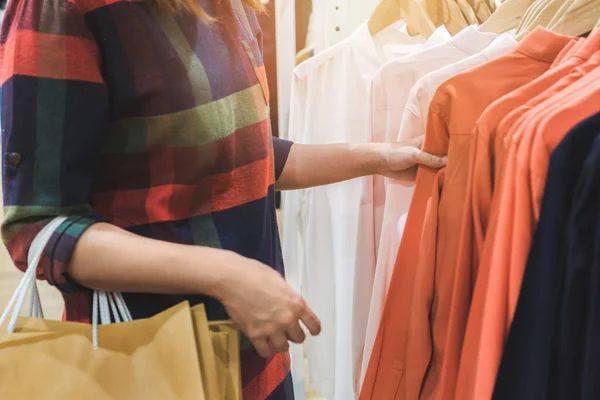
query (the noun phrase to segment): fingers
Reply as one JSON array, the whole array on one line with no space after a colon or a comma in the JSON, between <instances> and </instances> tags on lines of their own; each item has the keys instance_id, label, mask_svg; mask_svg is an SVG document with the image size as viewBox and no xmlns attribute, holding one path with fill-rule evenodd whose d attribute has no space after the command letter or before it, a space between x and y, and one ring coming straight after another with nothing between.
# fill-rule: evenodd
<instances>
[{"instance_id":1,"label":"fingers","mask_svg":"<svg viewBox=\"0 0 600 400\"><path fill-rule=\"evenodd\" d=\"M304 311L301 315L301 320L306 327L309 331L311 335L316 336L320 334L321 330L321 323L319 319L310 308L306 306Z\"/></svg>"},{"instance_id":2,"label":"fingers","mask_svg":"<svg viewBox=\"0 0 600 400\"><path fill-rule=\"evenodd\" d=\"M437 169L443 167L447 164L447 157L442 157L436 156L432 154L424 152L420 150L415 150L415 163L427 166L433 168Z\"/></svg>"},{"instance_id":3,"label":"fingers","mask_svg":"<svg viewBox=\"0 0 600 400\"><path fill-rule=\"evenodd\" d=\"M287 336L290 341L297 344L300 344L304 342L306 338L306 335L300 325L298 321L296 321L287 331Z\"/></svg>"},{"instance_id":4,"label":"fingers","mask_svg":"<svg viewBox=\"0 0 600 400\"><path fill-rule=\"evenodd\" d=\"M274 350L280 353L287 353L289 350L290 345L289 344L288 340L285 334L281 333L278 333L271 336L270 340L274 348Z\"/></svg>"},{"instance_id":5,"label":"fingers","mask_svg":"<svg viewBox=\"0 0 600 400\"><path fill-rule=\"evenodd\" d=\"M268 338L262 338L258 339L252 339L251 341L257 352L262 358L268 358L272 355L272 351L267 339Z\"/></svg>"}]
</instances>

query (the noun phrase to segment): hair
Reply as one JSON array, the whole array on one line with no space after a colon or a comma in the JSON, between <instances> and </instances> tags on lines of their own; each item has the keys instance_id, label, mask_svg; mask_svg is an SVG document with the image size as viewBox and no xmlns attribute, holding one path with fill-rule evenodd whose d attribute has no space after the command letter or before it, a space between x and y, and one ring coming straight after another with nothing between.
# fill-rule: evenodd
<instances>
[{"instance_id":1,"label":"hair","mask_svg":"<svg viewBox=\"0 0 600 400\"><path fill-rule=\"evenodd\" d=\"M195 15L202 20L206 22L213 22L216 20L206 13L197 0L155 0L159 8L171 12L186 12ZM262 0L242 0L246 5L258 12L262 12L265 8L261 1ZM214 0L217 1L231 1L229 0Z\"/></svg>"}]
</instances>

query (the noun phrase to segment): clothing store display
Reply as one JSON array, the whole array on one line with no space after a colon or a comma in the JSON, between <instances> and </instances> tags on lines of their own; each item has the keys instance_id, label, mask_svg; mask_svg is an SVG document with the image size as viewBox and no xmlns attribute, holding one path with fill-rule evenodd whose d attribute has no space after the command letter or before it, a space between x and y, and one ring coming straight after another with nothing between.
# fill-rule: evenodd
<instances>
[{"instance_id":1,"label":"clothing store display","mask_svg":"<svg viewBox=\"0 0 600 400\"><path fill-rule=\"evenodd\" d=\"M353 280L360 200L361 179L326 186L285 193L283 199L283 237L287 281L304 295L323 322L323 331L320 336L308 339L306 348L312 384L326 399L343 400L353 397L351 342ZM374 76L387 59L405 55L415 46L423 46L424 38L407 36L404 24L400 23L372 37L365 23L348 39L306 61L295 69L292 91L290 127L287 139L300 143L313 143L366 142L368 89ZM293 356L294 373L301 370L302 359ZM322 89L329 86L336 87L335 91Z\"/></svg>"},{"instance_id":2,"label":"clothing store display","mask_svg":"<svg viewBox=\"0 0 600 400\"><path fill-rule=\"evenodd\" d=\"M215 400L313 400L313 390L320 400L594 400L600 397L600 1L592 0L260 0L199 0L200 12L185 0L35 0L9 1L0 34L0 113L2 140L4 212L1 235L13 262L26 273L7 309L15 309L0 348L29 382L34 371L46 384L58 381L69 367L82 373L58 388L63 398L89 377L113 397L173 397ZM71 277L69 265L84 231L98 223L108 223L139 236L179 244L229 250L279 272L321 320L322 332L265 359L229 318L226 307L211 296L104 292L83 287ZM305 180L299 159L317 145L337 144L357 157L331 176L314 169L339 167L319 160ZM64 322L44 320L35 283L38 277L57 287L65 301ZM278 188L361 176L334 184L276 193L275 184L288 162L299 162L286 170ZM130 377L133 369L146 377L162 375L141 389ZM17 398L26 384L16 376L4 385ZM271 334L262 344L282 350L286 338ZM30 316L17 317L27 293L31 297ZM177 339L171 356L164 332ZM29 371L32 354L41 362ZM0 328L11 313L0 316Z\"/></svg>"},{"instance_id":3,"label":"clothing store display","mask_svg":"<svg viewBox=\"0 0 600 400\"><path fill-rule=\"evenodd\" d=\"M431 192L437 172L424 167L419 168L413 198L386 301L379 330L361 393L361 398L379 398L392 391L414 399L424 387L424 395L432 396L442 383L441 374L444 362L455 363L460 356L456 349L446 347L451 318L458 245L457 241L460 225L461 208L466 194L467 163L458 161L468 159L473 129L478 118L488 105L503 95L511 92L545 72L571 38L558 35L543 29L537 29L517 45L515 49L482 65L449 79L438 90L431 104L423 150L435 154L448 154L449 158L446 175L449 182L445 182L439 205L431 203ZM427 209L440 206L436 241L429 244L435 247L427 249L422 247L420 230L427 217ZM429 264L427 257L418 258L420 254L435 253L435 261ZM484 81L486 86L486 91L479 90ZM456 323L467 323L456 318ZM399 383L399 373L403 376Z\"/></svg>"},{"instance_id":4,"label":"clothing store display","mask_svg":"<svg viewBox=\"0 0 600 400\"><path fill-rule=\"evenodd\" d=\"M354 292L343 291L344 302L353 301L351 344L346 343L348 333L336 319L336 351L351 350L355 390L360 399L491 399L498 368L518 301L532 238L536 232L551 153L574 125L598 112L600 35L590 23L600 15L577 19L578 9L600 10L588 0L555 3L507 1L489 18L497 20L485 28L506 27L493 34L482 34L478 27L459 27L461 20L444 21L452 13L430 2L384 0L368 21L377 20L371 33L400 20L406 23L408 35L432 36L428 42L415 46L403 56L389 54L405 45L400 42L380 48L387 61L363 82L370 90L359 90L345 74L364 65L359 47L354 49L355 65L334 68L330 63L347 44L336 45L314 58L322 79L310 87L302 83L304 64L297 68L293 90L308 99L313 92L320 95L291 110L290 128L304 132L303 143L333 143L341 141L398 143L424 134L423 152L448 156L448 164L440 170L418 167L415 182L403 182L377 177L362 177L361 192L347 184L346 190L310 189L290 196L284 221L290 221L290 234L285 236L285 255L293 258L292 281L310 299L320 302L322 314L340 316L339 299L344 281ZM578 390L593 393L592 379L584 390L582 370L595 367L592 357L583 357L571 338L589 333L594 323L588 297L596 294L593 288L583 294L575 290L593 275L595 235L579 241L592 228L596 213L587 211L595 198L587 188L586 202L573 206L576 214L592 219L568 229L571 254L586 253L586 257L569 261L561 306L554 309L559 326L548 359L553 368L547 390L558 398L567 398ZM438 44L431 43L441 29L425 29L432 20L441 22L446 31L458 34ZM476 13L471 3L458 4L463 16L487 19L487 13ZM586 167L588 188L595 175L592 167ZM590 32L589 37L575 37L560 33ZM348 272L348 260L354 274L352 282L340 272ZM334 264L333 270L324 271L315 266ZM325 301L317 293L336 293ZM311 371L311 343L307 346ZM354 257L344 251L355 247Z\"/></svg>"},{"instance_id":5,"label":"clothing store display","mask_svg":"<svg viewBox=\"0 0 600 400\"><path fill-rule=\"evenodd\" d=\"M478 158L475 163L472 195L473 203L475 251L469 249L470 238L465 235L463 244L464 254L482 254L481 260L475 259L480 274L474 293L473 303L463 351L458 394L477 396L491 393L497 368L514 311L514 305L518 291L512 295L513 307L505 302L507 298L490 289L492 285L500 289L507 284L506 267L496 266L496 276L492 270L491 257L497 248L492 236L486 234L489 224L494 224L492 230L496 233L495 224L490 219L500 219L490 215L492 199L492 187L501 185L502 179L498 172L503 171L504 158L508 157L504 150L504 145L512 127L520 126L534 107L555 95L583 76L582 72L592 70L598 61L586 60L600 49L597 35L588 40L583 47L570 58L564 61L536 80L498 102L501 116L512 110L500 123L489 121L488 127L498 126L495 137L491 139L496 141L496 166L491 166L484 158L490 142L490 130L482 129L479 136L482 140L478 145L476 152ZM486 392L473 393L462 391L463 383L466 388L480 388ZM493 186L488 178L492 169L498 173ZM522 250L526 259L529 246L522 235L519 240L523 240L526 247ZM513 282L521 276L524 264L515 273ZM498 213L502 212L502 220L507 210L498 208ZM491 309L507 311L488 314ZM473 386L473 381L479 380L480 384ZM487 376L481 372L488 369ZM485 124L485 114L482 120Z\"/></svg>"},{"instance_id":6,"label":"clothing store display","mask_svg":"<svg viewBox=\"0 0 600 400\"><path fill-rule=\"evenodd\" d=\"M494 399L546 399L552 396L548 391L550 387L550 362L552 357L554 344L554 330L559 327L558 308L561 301L561 288L568 265L569 248L564 245L568 239L568 228L571 218L577 218L570 213L577 199L576 192L587 156L600 132L600 115L596 115L572 129L552 154L540 217L523 278L521 294L510 332L505 347L494 394ZM596 226L585 232L588 236L584 241L585 245L594 244ZM578 222L583 225L588 217L580 214ZM578 342L584 343L583 337L573 338ZM584 314L584 310L577 311L577 315ZM575 256L583 256L587 253L583 252Z\"/></svg>"},{"instance_id":7,"label":"clothing store display","mask_svg":"<svg viewBox=\"0 0 600 400\"><path fill-rule=\"evenodd\" d=\"M380 0L362 0L358 2L350 0L307 0L312 2L310 9L311 15L308 22L306 13L307 4L298 5L298 9L302 11L301 15L296 15L296 3L303 0L273 0L275 4L275 10L277 45L278 79L277 85L279 91L278 114L280 121L279 130L281 137L287 137L290 117L290 88L293 83L293 70L295 66L296 54L302 49L297 49L297 45L306 41L306 37L296 38L297 33L302 36L305 32L310 38L316 54L329 49L352 35L364 22L366 17L374 10Z\"/></svg>"},{"instance_id":8,"label":"clothing store display","mask_svg":"<svg viewBox=\"0 0 600 400\"><path fill-rule=\"evenodd\" d=\"M353 34L364 22L366 17L371 14L379 2L379 0L362 0L358 2L350 0L318 0L313 2L311 26L315 48L317 54L329 49Z\"/></svg>"},{"instance_id":9,"label":"clothing store display","mask_svg":"<svg viewBox=\"0 0 600 400\"><path fill-rule=\"evenodd\" d=\"M390 61L381 68L372 82L370 92L370 101L367 131L369 142L395 142L397 138L403 111L411 89L419 79L429 73L462 60L480 52L490 45L499 35L479 32L475 27L469 27L452 38L444 28L445 42L432 46L432 39L437 33L429 39L424 49ZM357 242L363 244L356 249L356 261L354 295L355 303L353 315L353 362L356 367L355 376L362 370L361 362L365 341L367 322L371 315L371 303L363 299L372 299L376 268L386 195L386 183L383 177L368 176L363 178ZM407 187L407 204L410 200L411 189ZM377 300L381 296L377 293Z\"/></svg>"},{"instance_id":10,"label":"clothing store display","mask_svg":"<svg viewBox=\"0 0 600 400\"><path fill-rule=\"evenodd\" d=\"M271 138L267 88L261 52L260 29L254 12L237 0L223 2L201 1L202 8L219 18L219 24L206 24L193 15L176 15L158 11L148 2L125 1L105 2L74 1L67 4L56 0L48 2L10 2L2 32L1 56L4 211L3 238L18 267L26 267L27 251L33 238L51 217L64 214L70 217L53 236L44 253L39 273L64 292L67 321L90 321L91 294L68 277L67 266L77 242L87 227L103 220L145 237L183 244L223 248L264 263L283 274L274 200L275 168L282 170L292 143ZM289 357L283 353L263 360L247 340L242 340L243 399L293 399ZM150 317L181 302L204 303L210 320L228 319L224 306L209 297L144 294L123 294L135 320Z\"/></svg>"},{"instance_id":11,"label":"clothing store display","mask_svg":"<svg viewBox=\"0 0 600 400\"><path fill-rule=\"evenodd\" d=\"M397 251L404 227L413 191L412 184L388 179L386 190L384 212L378 251L370 306L365 340L364 359L369 359L380 322L383 306L395 263ZM508 51L516 45L515 40L506 35L502 35L495 39L490 46L477 54L428 74L416 82L409 94L406 108L404 109L397 140L400 142L425 133L427 116L430 103L439 85L452 76L483 63ZM362 362L361 382L363 382L368 363Z\"/></svg>"}]
</instances>

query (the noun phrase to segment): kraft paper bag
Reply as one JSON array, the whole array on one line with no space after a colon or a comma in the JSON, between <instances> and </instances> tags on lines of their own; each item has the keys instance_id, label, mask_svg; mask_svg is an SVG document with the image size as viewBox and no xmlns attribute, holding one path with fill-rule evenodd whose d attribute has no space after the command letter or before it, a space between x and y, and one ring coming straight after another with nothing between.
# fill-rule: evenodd
<instances>
[{"instance_id":1,"label":"kraft paper bag","mask_svg":"<svg viewBox=\"0 0 600 400\"><path fill-rule=\"evenodd\" d=\"M39 400L65 400L75 399L98 400L213 400L205 396L201 374L191 310L188 303L182 303L149 319L98 326L98 349L92 349L92 327L88 324L54 321L31 318L20 318L13 334L0 335L0 399Z\"/></svg>"},{"instance_id":2,"label":"kraft paper bag","mask_svg":"<svg viewBox=\"0 0 600 400\"><path fill-rule=\"evenodd\" d=\"M223 399L221 386L215 356L211 333L204 305L198 305L192 308L192 316L194 324L198 354L203 383L207 399Z\"/></svg>"},{"instance_id":3,"label":"kraft paper bag","mask_svg":"<svg viewBox=\"0 0 600 400\"><path fill-rule=\"evenodd\" d=\"M242 400L241 368L240 361L240 339L239 332L230 321L218 321L209 323L219 379L219 385L224 400Z\"/></svg>"}]
</instances>

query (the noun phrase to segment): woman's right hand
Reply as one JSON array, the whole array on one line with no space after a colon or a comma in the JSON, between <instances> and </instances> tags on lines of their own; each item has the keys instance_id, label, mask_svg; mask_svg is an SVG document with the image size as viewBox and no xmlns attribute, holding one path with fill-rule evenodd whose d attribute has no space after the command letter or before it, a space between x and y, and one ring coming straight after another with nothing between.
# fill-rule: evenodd
<instances>
[{"instance_id":1,"label":"woman's right hand","mask_svg":"<svg viewBox=\"0 0 600 400\"><path fill-rule=\"evenodd\" d=\"M296 343L303 343L306 335L300 325L300 320L312 335L318 335L321 330L321 324L318 318L300 295L289 286L278 272L260 262L240 256L236 254L232 254L228 263L230 270L229 276L221 289L218 298L224 305L233 321L245 334L253 344L260 355L266 358L270 357L274 351L285 352L289 351L289 341Z\"/></svg>"}]
</instances>

